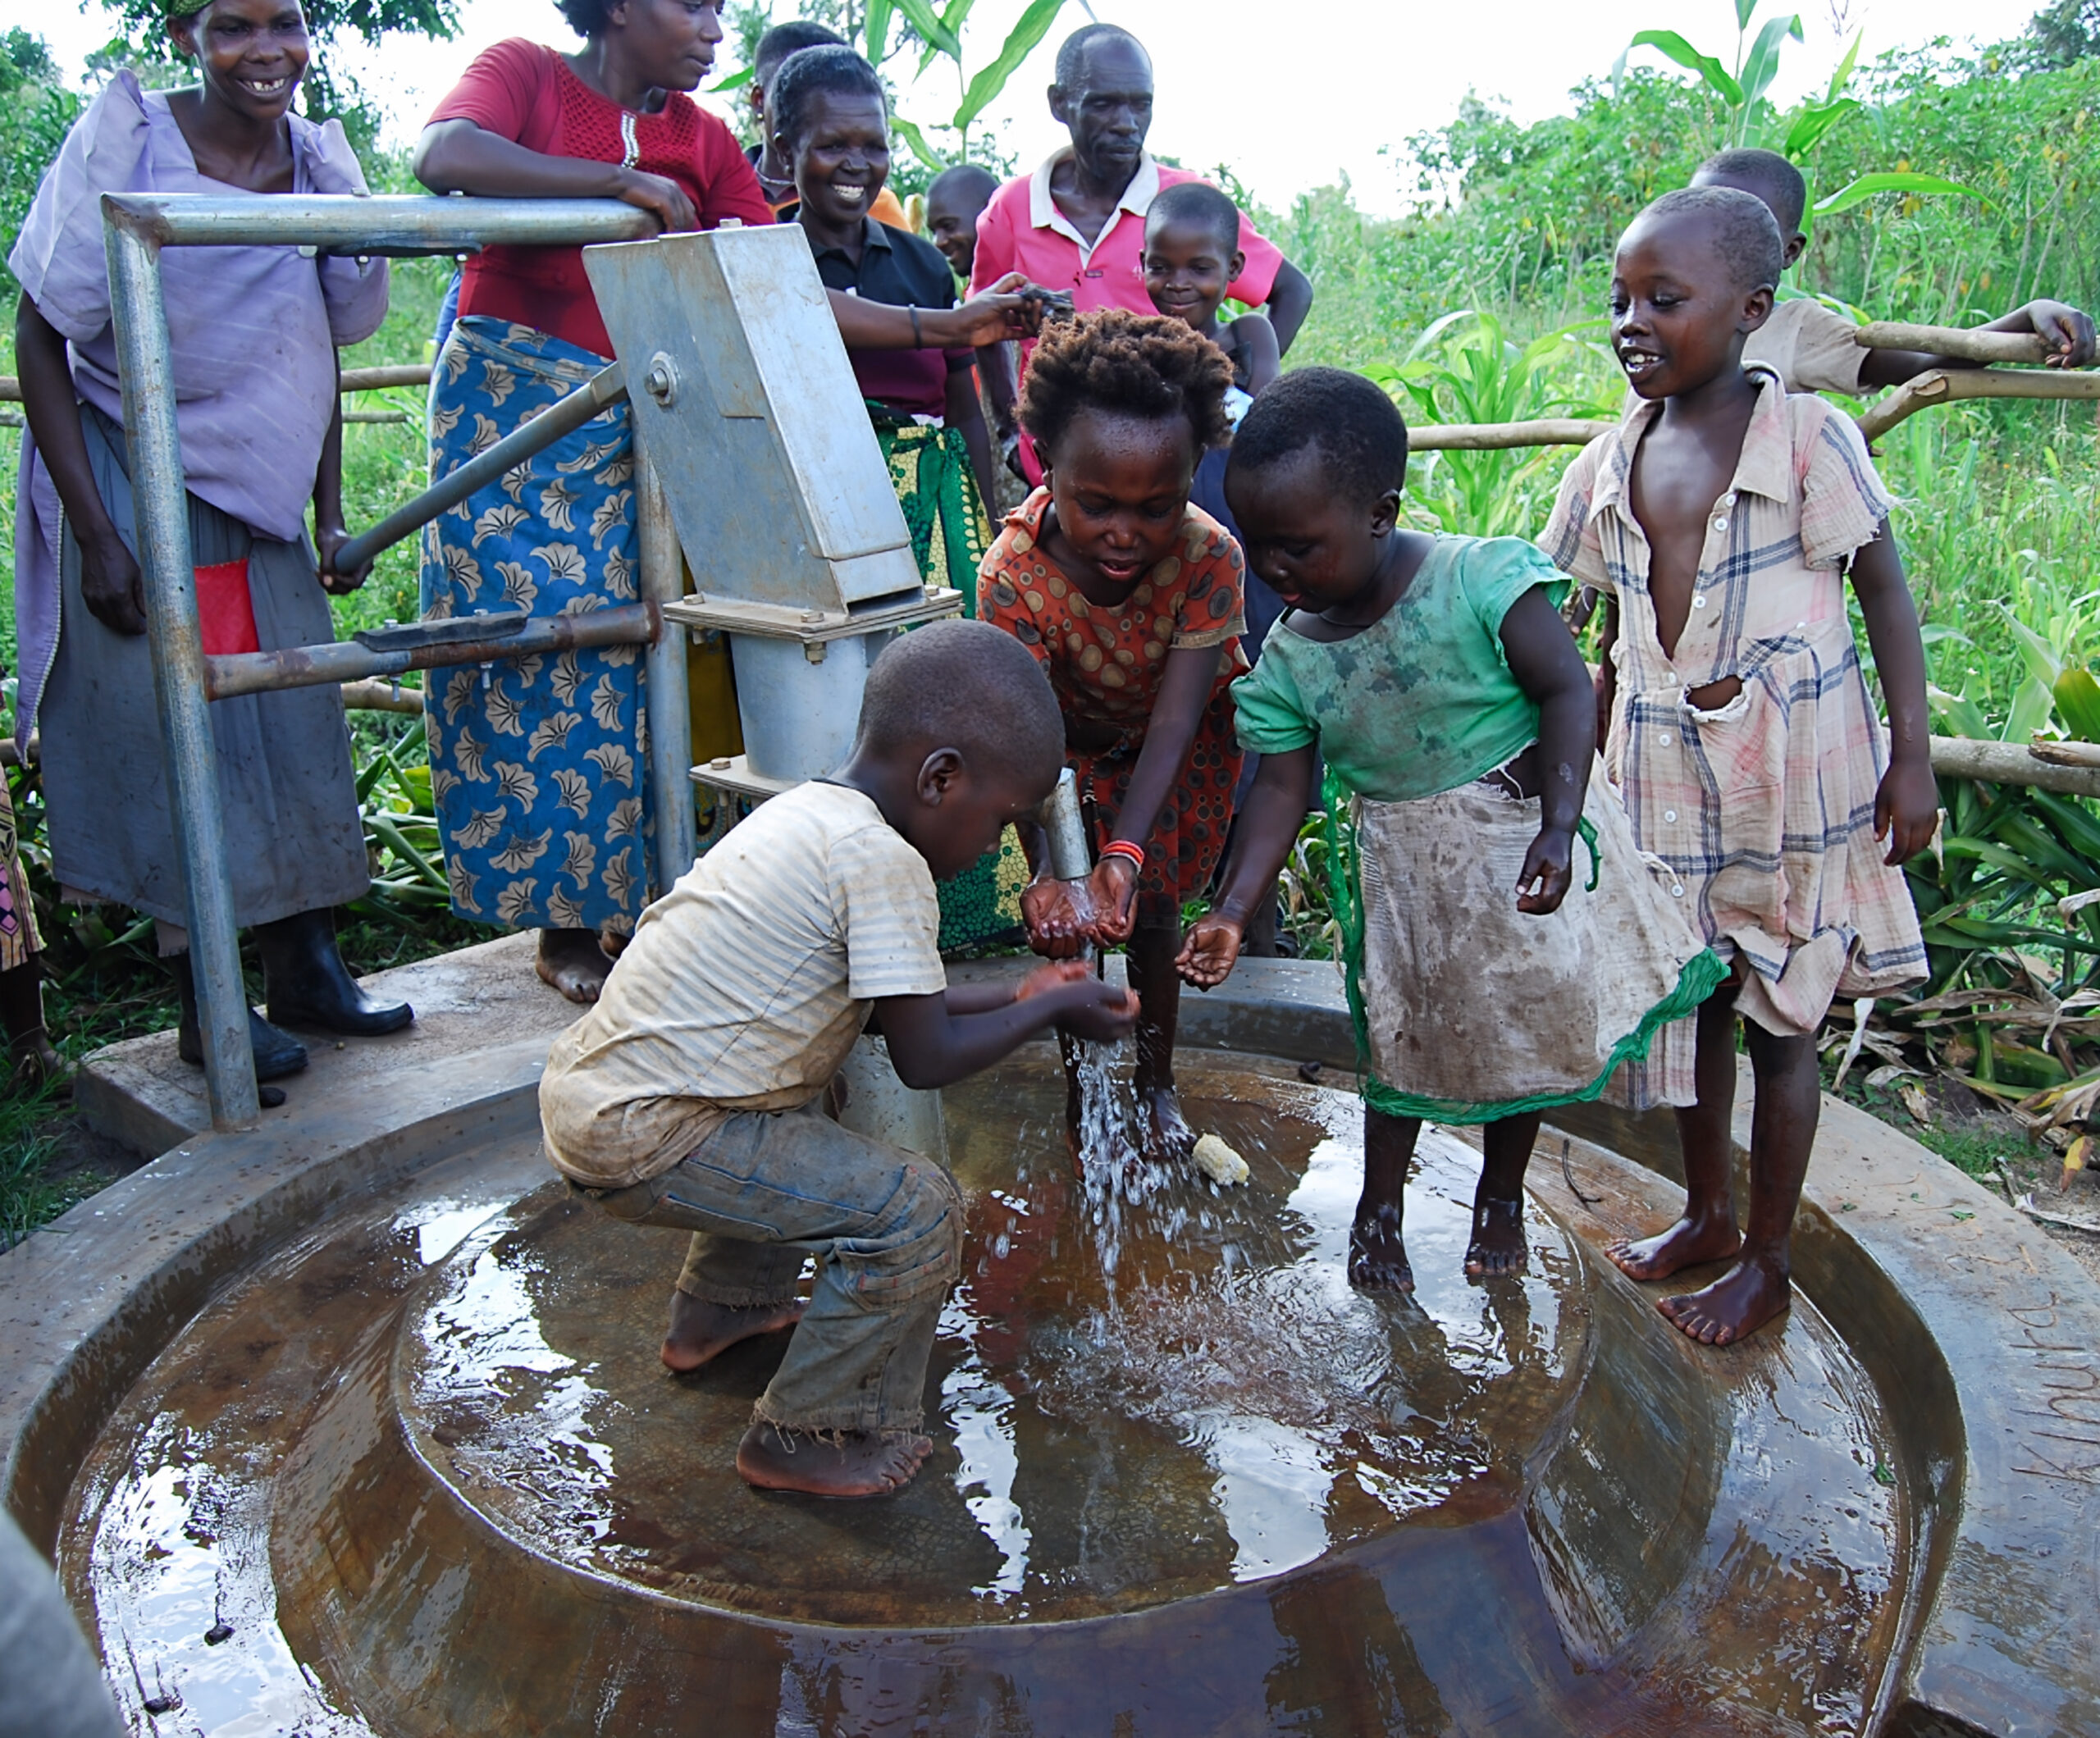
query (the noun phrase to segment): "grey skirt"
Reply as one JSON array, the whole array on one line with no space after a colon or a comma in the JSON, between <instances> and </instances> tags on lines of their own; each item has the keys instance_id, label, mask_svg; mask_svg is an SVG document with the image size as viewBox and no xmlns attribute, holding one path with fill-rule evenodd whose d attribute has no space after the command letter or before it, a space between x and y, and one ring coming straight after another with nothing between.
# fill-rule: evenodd
<instances>
[{"instance_id":1,"label":"grey skirt","mask_svg":"<svg viewBox=\"0 0 2100 1738\"><path fill-rule=\"evenodd\" d=\"M81 553L68 525L62 553L62 632L39 710L43 786L54 874L72 898L123 905L171 925L187 924L186 901L176 860L148 640L115 632L87 611L80 592ZM343 706L338 688L326 685L219 700L211 705L222 818L236 922L244 927L358 898L370 883ZM201 566L246 559L258 643L264 650L327 641L336 636L310 544L271 540L193 495L188 500L192 562ZM103 501L135 555L132 497L123 429L89 406L81 414L91 468Z\"/></svg>"}]
</instances>

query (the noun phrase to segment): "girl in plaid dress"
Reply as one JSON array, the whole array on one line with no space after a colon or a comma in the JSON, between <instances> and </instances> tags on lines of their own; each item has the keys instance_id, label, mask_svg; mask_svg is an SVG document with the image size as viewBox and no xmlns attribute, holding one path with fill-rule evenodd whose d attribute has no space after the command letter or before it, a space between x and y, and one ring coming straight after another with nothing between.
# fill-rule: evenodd
<instances>
[{"instance_id":1,"label":"girl in plaid dress","mask_svg":"<svg viewBox=\"0 0 2100 1738\"><path fill-rule=\"evenodd\" d=\"M1046 331L1026 373L1020 417L1048 463L1044 483L1007 519L980 571L978 616L1019 638L1048 673L1066 719L1067 755L1099 833L1099 861L1087 884L1039 879L1021 898L1033 945L1052 956L1076 953L1084 940L1130 943L1130 983L1140 998L1135 1083L1148 1157L1185 1161L1195 1142L1178 1106L1172 1074L1182 905L1208 887L1225 843L1241 759L1233 729L1229 683L1249 666L1240 650L1244 561L1235 539L1187 499L1198 458L1229 436L1222 407L1232 368L1221 349L1177 321L1107 309Z\"/></svg>"},{"instance_id":2,"label":"girl in plaid dress","mask_svg":"<svg viewBox=\"0 0 2100 1738\"><path fill-rule=\"evenodd\" d=\"M1669 194L1638 217L1619 244L1612 290L1614 344L1637 397L1620 428L1595 440L1568 471L1544 545L1559 565L1603 593L1609 609L1599 707L1610 718L1606 755L1641 847L1663 864L1715 951L1733 962L1730 980L1650 1059L1667 1069L1696 1037L1696 1104L1678 1114L1689 1194L1685 1215L1668 1230L1611 1251L1622 1269L1643 1280L1734 1257L1719 1280L1659 1307L1687 1335L1714 1345L1737 1340L1788 1307L1791 1232L1820 1103L1815 1036L1835 995L1872 995L1925 975L1924 945L1899 864L1929 842L1938 804L1929 757L1923 644L1887 518L1891 503L1854 426L1816 398L1787 395L1776 375L1742 362L1745 340L1769 315L1783 251L1778 226L1761 200L1731 188ZM1739 1234L1728 1184L1737 1015L1742 1015L1756 1088L1749 1221ZM1859 599L1891 718L1888 746L1854 646L1842 588L1848 577Z\"/></svg>"}]
</instances>

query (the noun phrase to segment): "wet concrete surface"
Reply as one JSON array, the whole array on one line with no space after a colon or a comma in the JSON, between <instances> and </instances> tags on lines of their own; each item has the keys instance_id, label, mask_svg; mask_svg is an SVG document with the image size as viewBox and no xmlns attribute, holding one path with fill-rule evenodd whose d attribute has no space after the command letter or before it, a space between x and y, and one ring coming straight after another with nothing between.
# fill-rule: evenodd
<instances>
[{"instance_id":1,"label":"wet concrete surface","mask_svg":"<svg viewBox=\"0 0 2100 1738\"><path fill-rule=\"evenodd\" d=\"M681 1238L618 1225L547 1184L532 1152L471 1157L427 1172L410 1198L326 1226L212 1305L137 1388L81 1470L61 1553L132 1712L172 1695L204 1731L686 1731L704 1703L710 1731L1424 1731L1721 1732L1857 1731L1899 1622L1904 1530L1887 1426L1864 1372L1811 1308L1732 1359L1688 1345L1550 1212L1533 1211L1526 1277L1482 1284L1460 1273L1475 1159L1460 1141L1431 1136L1409 1204L1417 1301L1355 1294L1340 1270L1359 1172L1358 1110L1344 1095L1247 1070L1192 1070L1191 1107L1254 1161L1250 1189L1176 1191L1125 1224L1112 1302L1066 1170L1048 1061L976 1083L951 1119L977 1257L945 1321L934 1370L936 1458L899 1499L851 1507L751 1494L728 1458L778 1348L755 1343L693 1379L664 1374L654 1353Z\"/></svg>"},{"instance_id":2,"label":"wet concrete surface","mask_svg":"<svg viewBox=\"0 0 2100 1738\"><path fill-rule=\"evenodd\" d=\"M275 1083L287 1095L284 1106L262 1113L261 1126L291 1136L334 1107L385 1089L388 1079L404 1070L429 1068L485 1050L496 1037L507 1040L537 1035L548 1043L582 1012L540 980L535 972L536 934L523 932L370 975L360 982L378 1000L409 1001L418 1015L411 1027L376 1038L345 1040L319 1032L294 1030L310 1054L308 1069ZM171 1029L111 1045L84 1059L77 1073L74 1097L80 1117L102 1139L143 1156L158 1155L210 1126L203 1070L180 1059Z\"/></svg>"},{"instance_id":3,"label":"wet concrete surface","mask_svg":"<svg viewBox=\"0 0 2100 1738\"><path fill-rule=\"evenodd\" d=\"M1570 1114L1566 1177L1550 1138L1532 1172L1536 1280L1573 1251L1551 1291L1546 1362L1502 1357L1515 1372L1579 1369L1573 1398L1521 1459L1521 1499L1477 1503L1482 1480L1406 1512L1339 1499L1365 1484L1337 1455L1274 1456L1270 1482L1328 1494L1325 1554L1245 1580L1195 1526L1176 1568L1218 1585L1151 1604L1125 1580L1125 1605L1094 1618L1039 1616L1070 1588L1029 1589L1034 1566L1080 1560L1021 1478L1022 1403L1052 1416L1059 1391L1004 1387L1034 1357L965 1321L943 1342L943 1448L913 1496L938 1493L927 1553L961 1541L975 1622L850 1628L753 1613L678 1587L679 1539L615 1531L586 1503L563 1553L469 1479L400 1397L404 1348L427 1339L428 1302L471 1267L511 1256L542 1339L583 1384L579 1444L626 1408L632 1444L666 1406L740 1414L765 1373L757 1348L691 1383L655 1373L653 1319L678 1256L603 1257L603 1314L528 1277L578 1225L543 1189L530 1103L545 1035L391 1074L293 1125L188 1141L0 1258L0 1480L32 1539L62 1549L67 1583L141 1731L1673 1731L2100 1732L2100 1313L2079 1271L1999 1202L1870 1117L1828 1101L1796 1242L1809 1309L1732 1354L1687 1346L1595 1250L1674 1211L1667 1129ZM1350 1046L1331 970L1253 961L1229 991L1186 1002L1185 1044L1260 1047L1344 1070ZM1208 1088L1222 1118L1267 1103L1280 1151L1293 1117L1328 1131L1268 1186L1273 1226L1320 1220L1299 1201L1339 1125L1247 1088L1291 1070L1239 1059ZM1209 1465L1203 1437L1134 1403L1168 1465ZM1028 1546L1016 1586L1013 1517L996 1499L1007 1435ZM1417 1187L1463 1202L1472 1176L1454 1145ZM517 1416L544 1421L562 1371L527 1371ZM1426 1282L1424 1312L1463 1364L1471 1317L1440 1312ZM1289 1274L1317 1248L1310 1234L1276 1257ZM1285 1407L1285 1421L1317 1444L1326 1426ZM1003 1372L991 1407L970 1358ZM837 1545L850 1507L810 1524ZM1391 1368L1411 1369L1408 1337L1393 1334ZM678 1410L679 1430L730 1430ZM1511 1423L1500 1466L1531 1431ZM1171 1493L1205 1498L1193 1471Z\"/></svg>"}]
</instances>

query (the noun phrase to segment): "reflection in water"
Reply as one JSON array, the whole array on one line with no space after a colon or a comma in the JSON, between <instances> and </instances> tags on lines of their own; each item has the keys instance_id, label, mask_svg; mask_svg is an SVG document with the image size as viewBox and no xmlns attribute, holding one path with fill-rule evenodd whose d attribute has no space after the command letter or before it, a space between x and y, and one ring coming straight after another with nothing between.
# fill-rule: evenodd
<instances>
[{"instance_id":1,"label":"reflection in water","mask_svg":"<svg viewBox=\"0 0 2100 1738\"><path fill-rule=\"evenodd\" d=\"M1457 1730L1408 1632L1395 1617L1377 1578L1359 1569L1343 1567L1303 1578L1277 1591L1270 1608L1285 1650L1268 1673L1265 1688L1271 1734L1379 1734L1437 1738Z\"/></svg>"},{"instance_id":2,"label":"reflection in water","mask_svg":"<svg viewBox=\"0 0 2100 1738\"><path fill-rule=\"evenodd\" d=\"M1002 1556L1001 1566L988 1583L972 1590L979 1597L1002 1601L1020 1594L1025 1587L1030 1535L1011 1494L1019 1458L1011 1424L1012 1398L991 1375L974 1348L941 1382L942 1412L953 1431L961 1464L952 1480L979 1528ZM952 1298L943 1311L939 1331L948 1339L968 1340L970 1324L966 1307Z\"/></svg>"},{"instance_id":3,"label":"reflection in water","mask_svg":"<svg viewBox=\"0 0 2100 1738\"><path fill-rule=\"evenodd\" d=\"M583 1682L601 1731L660 1731L705 1660L711 1731L1077 1733L1589 1731L1638 1735L1856 1730L1892 1619L1900 1499L1873 1477L1895 1455L1860 1370L1810 1308L1730 1355L1689 1347L1548 1216L1530 1212L1531 1272L1518 1280L1469 1283L1460 1270L1477 1156L1447 1134L1427 1134L1408 1209L1417 1298L1354 1293L1342 1268L1361 1165L1358 1108L1340 1094L1217 1066L1186 1070L1191 1108L1253 1163L1244 1191L1176 1178L1123 1219L1112 1298L1063 1139L1060 1079L1050 1068L1015 1066L950 1095L952 1141L972 1219L965 1278L943 1316L928 1396L935 1459L897 1498L848 1506L755 1495L733 1474L733 1447L780 1355L779 1339L746 1343L694 1378L667 1377L655 1355L682 1236L612 1225L551 1184L529 1153L484 1179L431 1173L420 1201L345 1216L211 1305L140 1383L83 1470L61 1552L131 1712L164 1693L182 1702L160 1731L354 1736L375 1674L424 1722L373 1717L386 1731L515 1731L512 1676L553 1686L526 1722L575 1730L554 1705ZM381 1603L403 1616L347 1666L331 1649ZM455 1718L448 1695L482 1683L503 1718ZM517 1544L601 1579L588 1587L523 1562ZM389 1422L397 1396L421 1460L410 1460Z\"/></svg>"}]
</instances>

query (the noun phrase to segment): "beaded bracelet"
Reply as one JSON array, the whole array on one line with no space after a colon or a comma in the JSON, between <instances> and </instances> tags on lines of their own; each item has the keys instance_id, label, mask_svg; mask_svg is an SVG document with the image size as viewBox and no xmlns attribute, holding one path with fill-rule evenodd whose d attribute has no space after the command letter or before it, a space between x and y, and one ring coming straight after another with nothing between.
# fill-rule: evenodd
<instances>
[{"instance_id":1,"label":"beaded bracelet","mask_svg":"<svg viewBox=\"0 0 2100 1738\"><path fill-rule=\"evenodd\" d=\"M1110 842L1102 846L1099 855L1104 860L1110 857L1121 857L1130 862L1135 870L1142 871L1147 859L1147 853L1141 846L1128 841L1116 840Z\"/></svg>"}]
</instances>

